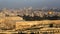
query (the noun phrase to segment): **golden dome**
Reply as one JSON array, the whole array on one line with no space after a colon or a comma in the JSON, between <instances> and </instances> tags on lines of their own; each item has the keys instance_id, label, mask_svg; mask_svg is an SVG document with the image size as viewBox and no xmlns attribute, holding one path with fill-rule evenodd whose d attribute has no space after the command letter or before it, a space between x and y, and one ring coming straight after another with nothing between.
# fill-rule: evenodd
<instances>
[{"instance_id":1,"label":"golden dome","mask_svg":"<svg viewBox=\"0 0 60 34\"><path fill-rule=\"evenodd\" d=\"M48 14L53 14L53 11L48 11Z\"/></svg>"}]
</instances>

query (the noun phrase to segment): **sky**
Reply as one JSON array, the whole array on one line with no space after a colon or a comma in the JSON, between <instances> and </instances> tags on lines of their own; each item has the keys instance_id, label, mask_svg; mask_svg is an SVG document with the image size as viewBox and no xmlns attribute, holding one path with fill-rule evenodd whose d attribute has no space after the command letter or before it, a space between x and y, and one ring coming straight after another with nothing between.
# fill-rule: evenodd
<instances>
[{"instance_id":1,"label":"sky","mask_svg":"<svg viewBox=\"0 0 60 34\"><path fill-rule=\"evenodd\" d=\"M20 8L29 7L38 8L42 8L46 7L51 8L60 8L60 0L0 0L0 8Z\"/></svg>"}]
</instances>

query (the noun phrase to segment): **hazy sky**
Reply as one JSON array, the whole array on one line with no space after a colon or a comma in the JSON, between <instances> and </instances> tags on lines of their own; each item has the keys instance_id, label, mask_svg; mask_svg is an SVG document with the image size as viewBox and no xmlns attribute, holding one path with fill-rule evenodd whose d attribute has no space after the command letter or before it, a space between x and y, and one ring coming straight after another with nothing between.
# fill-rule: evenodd
<instances>
[{"instance_id":1,"label":"hazy sky","mask_svg":"<svg viewBox=\"0 0 60 34\"><path fill-rule=\"evenodd\" d=\"M60 8L60 0L0 0L0 8L19 8L28 7L33 6L31 7L36 8L49 7L55 7Z\"/></svg>"}]
</instances>

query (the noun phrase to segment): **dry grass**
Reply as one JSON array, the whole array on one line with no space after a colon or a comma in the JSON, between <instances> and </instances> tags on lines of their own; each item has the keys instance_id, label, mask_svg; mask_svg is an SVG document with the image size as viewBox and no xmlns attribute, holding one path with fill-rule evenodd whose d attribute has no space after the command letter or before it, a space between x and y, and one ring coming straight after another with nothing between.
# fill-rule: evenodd
<instances>
[{"instance_id":1,"label":"dry grass","mask_svg":"<svg viewBox=\"0 0 60 34\"><path fill-rule=\"evenodd\" d=\"M30 28L33 26L37 26L41 24L51 24L49 23L56 24L60 24L60 20L45 20L41 21L24 21L16 22L16 29L19 29Z\"/></svg>"},{"instance_id":2,"label":"dry grass","mask_svg":"<svg viewBox=\"0 0 60 34\"><path fill-rule=\"evenodd\" d=\"M33 32L34 31L41 31L39 30L41 29L37 29L37 30L33 28L39 28L43 27L41 30L49 30L49 28L47 25L44 24L51 24L49 23L56 24L60 24L60 20L48 20L36 21L15 21L15 22L11 20L21 20L18 18L13 18L7 17L9 18L0 18L0 29L3 29L4 28L8 30L13 28L14 30L15 32L17 30L24 31L22 30L27 31L31 31L31 30L26 30L28 29L32 29ZM45 28L45 26L48 27L48 28ZM14 27L15 24L15 28L12 27ZM51 27L50 29L52 29ZM41 25L42 24L44 25ZM55 29L55 28L54 27L54 29ZM16 29L16 30L15 31L15 29ZM12 31L12 30L11 29L11 31ZM6 30L6 32L7 32L7 31Z\"/></svg>"}]
</instances>

